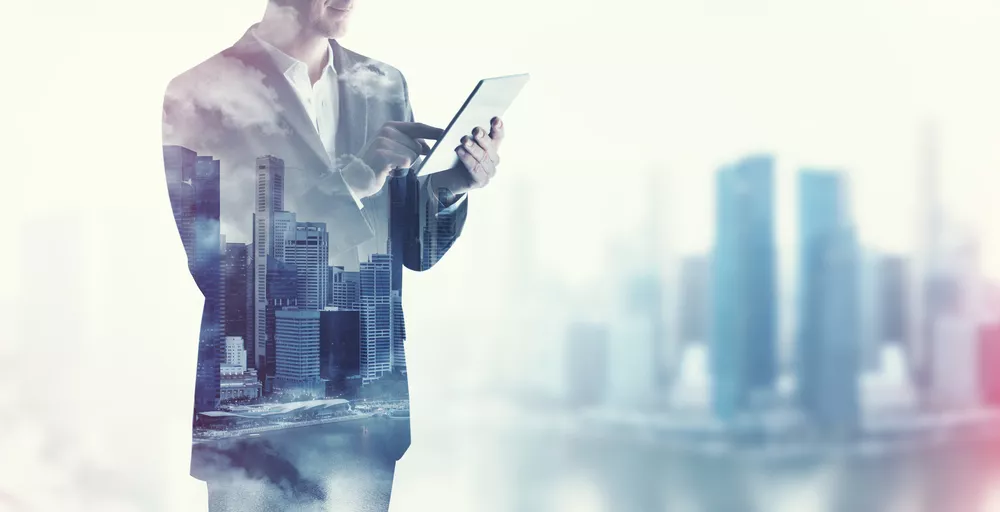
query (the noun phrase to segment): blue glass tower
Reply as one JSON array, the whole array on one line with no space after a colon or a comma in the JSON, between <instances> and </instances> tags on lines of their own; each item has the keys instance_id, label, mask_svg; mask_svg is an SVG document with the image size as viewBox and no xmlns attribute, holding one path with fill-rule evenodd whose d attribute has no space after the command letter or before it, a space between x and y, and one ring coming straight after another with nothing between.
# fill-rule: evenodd
<instances>
[{"instance_id":1,"label":"blue glass tower","mask_svg":"<svg viewBox=\"0 0 1000 512\"><path fill-rule=\"evenodd\" d=\"M857 376L859 368L860 308L858 298L860 251L856 235L851 225L847 186L843 175L834 172L806 170L799 174L799 316L797 338L798 393L802 409L815 424L825 429L848 429L857 421Z\"/></svg>"},{"instance_id":2,"label":"blue glass tower","mask_svg":"<svg viewBox=\"0 0 1000 512\"><path fill-rule=\"evenodd\" d=\"M724 421L731 420L750 405L751 397L758 392L772 390L776 377L776 256L774 219L774 158L768 155L756 155L719 170L716 183L716 230L711 283L712 318L711 339L711 360L714 383L712 400L714 412Z\"/></svg>"}]
</instances>

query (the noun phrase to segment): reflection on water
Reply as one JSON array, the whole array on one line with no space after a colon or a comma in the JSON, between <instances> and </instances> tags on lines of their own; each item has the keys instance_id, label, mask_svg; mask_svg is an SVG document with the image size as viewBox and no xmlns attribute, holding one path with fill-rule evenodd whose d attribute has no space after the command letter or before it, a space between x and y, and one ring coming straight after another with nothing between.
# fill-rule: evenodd
<instances>
[{"instance_id":1,"label":"reflection on water","mask_svg":"<svg viewBox=\"0 0 1000 512\"><path fill-rule=\"evenodd\" d=\"M890 512L988 512L1000 505L1000 443L989 441L944 445L894 452L848 452L777 459L735 451L698 451L628 435L609 435L577 430L572 436L556 429L453 426L417 438L401 465L409 466L395 486L393 512L453 510L491 512L548 512L553 510L580 512L659 511L684 512L797 512L802 511L835 512L883 511ZM271 510L363 510L383 496L374 496L392 480L392 466L378 463L366 453L364 440L353 430L319 425L272 437L272 442L280 444L303 478L316 479L329 496L325 505L288 501L290 495L261 490L260 482L243 484L257 496L266 495Z\"/></svg>"}]
</instances>

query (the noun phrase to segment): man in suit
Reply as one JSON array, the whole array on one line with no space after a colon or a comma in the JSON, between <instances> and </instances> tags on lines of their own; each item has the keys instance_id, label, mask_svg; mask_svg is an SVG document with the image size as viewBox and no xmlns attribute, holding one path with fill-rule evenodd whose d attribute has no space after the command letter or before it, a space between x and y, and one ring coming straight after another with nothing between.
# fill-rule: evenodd
<instances>
[{"instance_id":1,"label":"man in suit","mask_svg":"<svg viewBox=\"0 0 1000 512\"><path fill-rule=\"evenodd\" d=\"M291 452L324 456L321 447L297 446L295 439L266 435L208 442L199 432L237 429L269 422L254 412L225 412L227 400L259 401L350 396L350 390L326 388L317 375L329 370L329 381L343 384L345 375L363 383L363 389L379 389L380 381L393 380L393 396L376 398L405 398L397 382L406 375L400 296L402 266L419 271L431 267L461 234L468 209L468 192L486 186L495 175L505 128L499 118L467 135L455 150L461 164L452 169L418 178L408 169L430 149L425 141L440 138L441 129L414 122L405 78L396 68L343 48L337 41L345 32L354 0L269 0L263 18L232 46L174 79L167 88L163 113L164 156L169 196L191 271L205 298L196 377L192 475L208 481L212 510L250 510L263 504L236 503L239 492L232 487L234 469L244 478L269 483L298 498L335 502L323 486L323 475L308 474ZM360 346L354 364L316 371L320 311L332 305L360 311ZM380 438L358 456L385 460L389 474L363 506L366 511L387 508L393 466L409 445L409 421L370 425ZM352 273L361 290L352 298L334 297L332 274ZM332 410L345 404L330 399L321 405Z\"/></svg>"}]
</instances>

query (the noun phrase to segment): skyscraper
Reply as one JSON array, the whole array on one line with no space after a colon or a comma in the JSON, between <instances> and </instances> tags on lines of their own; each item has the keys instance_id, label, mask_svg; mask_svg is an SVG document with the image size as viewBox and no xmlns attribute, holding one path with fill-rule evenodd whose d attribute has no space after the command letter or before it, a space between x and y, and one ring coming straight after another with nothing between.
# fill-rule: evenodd
<instances>
[{"instance_id":1,"label":"skyscraper","mask_svg":"<svg viewBox=\"0 0 1000 512\"><path fill-rule=\"evenodd\" d=\"M853 430L857 415L857 383L859 370L860 302L859 247L852 225L848 190L844 176L839 172L804 170L799 175L799 251L797 360L799 401L804 411L819 426L841 432Z\"/></svg>"},{"instance_id":2,"label":"skyscraper","mask_svg":"<svg viewBox=\"0 0 1000 512\"><path fill-rule=\"evenodd\" d=\"M393 309L391 292L391 256L384 254L374 254L369 257L369 261L360 263L360 313L361 331L360 362L362 381L366 384L380 378L392 370L393 326Z\"/></svg>"},{"instance_id":3,"label":"skyscraper","mask_svg":"<svg viewBox=\"0 0 1000 512\"><path fill-rule=\"evenodd\" d=\"M329 249L329 241L325 223L305 222L297 222L293 230L289 230L285 241L284 262L295 266L297 274L297 304L301 309L318 310L326 306L329 282L328 271Z\"/></svg>"},{"instance_id":4,"label":"skyscraper","mask_svg":"<svg viewBox=\"0 0 1000 512\"><path fill-rule=\"evenodd\" d=\"M265 347L264 356L257 359L263 363L263 371L259 370L260 378L265 382L265 391L270 392L270 379L276 375L276 365L275 350L277 322L276 315L278 311L290 308L298 310L298 272L296 266L270 257L266 269L264 320Z\"/></svg>"},{"instance_id":5,"label":"skyscraper","mask_svg":"<svg viewBox=\"0 0 1000 512\"><path fill-rule=\"evenodd\" d=\"M881 339L887 343L905 344L908 321L908 301L910 294L907 275L908 269L907 260L901 256L884 256L880 262L880 270L878 271L880 288Z\"/></svg>"},{"instance_id":6,"label":"skyscraper","mask_svg":"<svg viewBox=\"0 0 1000 512\"><path fill-rule=\"evenodd\" d=\"M401 290L402 273L404 262L419 268L421 255L419 216L419 195L420 185L416 172L409 169L396 171L389 177L390 207L390 228L387 252L392 257L393 265L392 289L397 291Z\"/></svg>"},{"instance_id":7,"label":"skyscraper","mask_svg":"<svg viewBox=\"0 0 1000 512\"><path fill-rule=\"evenodd\" d=\"M360 375L360 346L361 338L360 313L355 310L343 310L335 308L328 308L320 312L320 377L328 381L328 395L345 391L345 384L347 377Z\"/></svg>"},{"instance_id":8,"label":"skyscraper","mask_svg":"<svg viewBox=\"0 0 1000 512\"><path fill-rule=\"evenodd\" d=\"M254 305L254 342L255 366L261 376L267 375L268 341L267 334L267 271L272 259L276 258L275 233L275 213L284 210L284 162L275 156L263 156L256 159L256 186L255 205L253 217Z\"/></svg>"},{"instance_id":9,"label":"skyscraper","mask_svg":"<svg viewBox=\"0 0 1000 512\"><path fill-rule=\"evenodd\" d=\"M248 254L252 247L242 243L226 243L223 263L223 276L225 293L224 336L237 336L246 341L248 329L252 324L249 320L252 303L249 286L251 281ZM251 354L250 361L254 359Z\"/></svg>"},{"instance_id":10,"label":"skyscraper","mask_svg":"<svg viewBox=\"0 0 1000 512\"><path fill-rule=\"evenodd\" d=\"M325 396L325 386L320 377L320 310L303 310L291 308L276 311L275 352L276 356L275 381L275 388L297 394L303 393L316 397Z\"/></svg>"},{"instance_id":11,"label":"skyscraper","mask_svg":"<svg viewBox=\"0 0 1000 512\"><path fill-rule=\"evenodd\" d=\"M454 212L448 211L442 205L435 210L431 202L427 202L424 214L422 244L421 248L422 254L422 268L427 269L438 262L448 250L455 239L457 223ZM445 194L447 190L441 189L438 194Z\"/></svg>"},{"instance_id":12,"label":"skyscraper","mask_svg":"<svg viewBox=\"0 0 1000 512\"><path fill-rule=\"evenodd\" d=\"M205 299L199 343L199 354L195 395L195 411L215 410L220 400L220 366L224 356L222 258L220 223L220 162L210 156L199 156L194 152L179 146L163 146L164 156L167 173L168 191L187 257L189 268Z\"/></svg>"},{"instance_id":13,"label":"skyscraper","mask_svg":"<svg viewBox=\"0 0 1000 512\"><path fill-rule=\"evenodd\" d=\"M774 220L774 157L764 155L749 157L718 172L716 183L716 227L714 251L712 258L711 297L712 303L711 364L714 383L712 400L715 413L724 421L730 420L750 405L755 394L772 391L776 376L776 258Z\"/></svg>"},{"instance_id":14,"label":"skyscraper","mask_svg":"<svg viewBox=\"0 0 1000 512\"><path fill-rule=\"evenodd\" d=\"M341 309L358 310L360 303L360 273L356 271L345 271L340 267L333 267L331 274L331 297L330 305Z\"/></svg>"}]
</instances>

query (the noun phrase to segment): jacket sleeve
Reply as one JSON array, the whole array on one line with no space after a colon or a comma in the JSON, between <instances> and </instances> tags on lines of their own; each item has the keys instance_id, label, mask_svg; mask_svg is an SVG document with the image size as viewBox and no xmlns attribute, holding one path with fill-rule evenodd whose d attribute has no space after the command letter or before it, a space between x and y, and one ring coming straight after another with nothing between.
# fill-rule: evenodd
<instances>
[{"instance_id":1,"label":"jacket sleeve","mask_svg":"<svg viewBox=\"0 0 1000 512\"><path fill-rule=\"evenodd\" d=\"M417 211L410 211L413 220L409 223L414 232L412 237L419 241L420 250L406 252L411 257L404 258L404 265L411 270L420 271L428 269L435 265L453 245L462 232L468 212L468 196L451 206L445 206L439 198L439 191L433 189L432 175L425 175L417 178L413 185L418 189ZM414 122L414 117L409 97L407 82L402 77L402 83L404 102L404 121Z\"/></svg>"}]
</instances>

